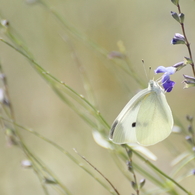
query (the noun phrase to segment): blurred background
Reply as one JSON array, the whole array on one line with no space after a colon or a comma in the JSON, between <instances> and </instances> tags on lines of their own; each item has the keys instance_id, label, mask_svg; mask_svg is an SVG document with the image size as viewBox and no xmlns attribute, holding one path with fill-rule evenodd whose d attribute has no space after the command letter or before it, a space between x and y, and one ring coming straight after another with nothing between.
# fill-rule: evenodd
<instances>
[{"instance_id":1,"label":"blurred background","mask_svg":"<svg viewBox=\"0 0 195 195\"><path fill-rule=\"evenodd\" d=\"M153 70L160 66L171 66L189 56L185 45L174 45L169 44L175 33L181 33L180 25L170 16L170 11L177 11L175 6L170 1L142 0L131 1L103 0L94 1L88 0L65 1L61 0L46 0L47 4L60 15L79 32L102 48L109 52L119 50L117 43L122 41L126 49L128 59L132 67L146 87L148 82L141 60L144 59L146 67L152 66L152 70L147 77L154 78ZM98 108L107 122L111 125L117 115L128 101L141 87L128 75L121 71L120 74L124 74L125 87L117 78L118 70L112 61L90 46L87 40L82 40L73 35L46 9L40 4L32 1L16 0L0 0L0 10L1 18L8 20L10 27L16 31L39 64L57 78L63 81L80 94L86 95L79 70L72 52L76 52L80 64L84 67L94 91ZM72 151L74 147L107 177L123 195L131 194L133 190L128 180L121 174L107 150L96 144L92 136L92 129L71 109L59 99L44 79L40 77L25 58L0 41L0 59L7 78L9 91L14 110L16 121L24 126L37 131L61 146L89 168L96 176L101 177ZM96 195L111 194L107 191L85 172L69 159L54 148L33 135L21 130L21 134L29 148L41 158L69 189L73 194L82 195L91 194ZM44 194L39 181L32 169L23 169L20 162L26 158L22 151L15 147L8 147L3 131L0 137L0 194L7 195ZM188 124L185 118L187 114L194 115L195 107L193 103L195 92L195 88L183 89L183 73L192 76L191 67L187 67L171 77L176 83L174 90L166 96L170 106L176 118L186 127ZM173 134L164 141L154 146L147 147L159 158L154 164L167 173L172 169L170 163L175 157L171 153L174 145L181 154L186 148L185 137L181 134ZM185 16L186 33L191 44L192 54L195 50L194 22L195 14L195 2L190 0L181 1L181 8ZM193 178L187 178L180 183L189 190L195 191ZM146 181L145 189L153 187L151 181ZM49 192L53 195L58 194L51 188ZM5 37L3 28L0 37ZM138 179L143 178L139 174Z\"/></svg>"}]
</instances>

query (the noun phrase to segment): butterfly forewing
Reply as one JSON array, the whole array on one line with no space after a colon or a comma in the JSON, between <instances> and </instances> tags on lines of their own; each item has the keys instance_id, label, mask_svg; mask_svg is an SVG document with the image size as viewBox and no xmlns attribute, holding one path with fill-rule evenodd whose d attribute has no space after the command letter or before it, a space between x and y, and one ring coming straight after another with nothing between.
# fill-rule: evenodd
<instances>
[{"instance_id":1,"label":"butterfly forewing","mask_svg":"<svg viewBox=\"0 0 195 195\"><path fill-rule=\"evenodd\" d=\"M133 143L137 142L136 133L136 121L139 109L142 101L142 97L146 95L148 92L148 90L146 89L141 91L132 98L123 109L116 119L115 120L112 126L110 134L110 139L115 143L121 144L126 143Z\"/></svg>"}]
</instances>

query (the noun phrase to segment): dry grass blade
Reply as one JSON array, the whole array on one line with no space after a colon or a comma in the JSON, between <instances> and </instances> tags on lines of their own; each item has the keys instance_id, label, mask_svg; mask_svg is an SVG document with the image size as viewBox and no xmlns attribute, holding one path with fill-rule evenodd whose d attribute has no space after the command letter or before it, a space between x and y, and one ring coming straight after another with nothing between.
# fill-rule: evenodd
<instances>
[{"instance_id":1,"label":"dry grass blade","mask_svg":"<svg viewBox=\"0 0 195 195\"><path fill-rule=\"evenodd\" d=\"M110 180L103 175L97 168L93 165L83 156L74 148L73 149L75 152L76 153L84 160L92 167L107 181L111 186L113 188L117 195L121 195L120 194L114 186L110 181Z\"/></svg>"}]
</instances>

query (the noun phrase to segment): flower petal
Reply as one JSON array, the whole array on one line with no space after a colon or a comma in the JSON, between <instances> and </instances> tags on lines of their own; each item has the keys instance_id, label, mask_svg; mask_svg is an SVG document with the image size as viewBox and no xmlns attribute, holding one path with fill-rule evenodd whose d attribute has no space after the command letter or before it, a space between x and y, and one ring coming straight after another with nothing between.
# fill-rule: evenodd
<instances>
[{"instance_id":1,"label":"flower petal","mask_svg":"<svg viewBox=\"0 0 195 195\"><path fill-rule=\"evenodd\" d=\"M175 82L170 80L167 80L166 82L162 84L164 89L165 89L166 92L171 92L175 84Z\"/></svg>"},{"instance_id":2,"label":"flower petal","mask_svg":"<svg viewBox=\"0 0 195 195\"><path fill-rule=\"evenodd\" d=\"M169 75L174 74L176 72L176 68L174 67L169 67L159 66L155 71L156 75L158 73L167 73Z\"/></svg>"},{"instance_id":3,"label":"flower petal","mask_svg":"<svg viewBox=\"0 0 195 195\"><path fill-rule=\"evenodd\" d=\"M170 92L174 86L175 84L175 82L170 80L170 75L174 74L177 70L177 68L172 66L170 67L159 66L155 71L155 73L164 73L161 80L162 85L166 92Z\"/></svg>"},{"instance_id":4,"label":"flower petal","mask_svg":"<svg viewBox=\"0 0 195 195\"><path fill-rule=\"evenodd\" d=\"M166 71L166 67L162 66L160 66L154 71L157 75L157 73L165 73Z\"/></svg>"},{"instance_id":5,"label":"flower petal","mask_svg":"<svg viewBox=\"0 0 195 195\"><path fill-rule=\"evenodd\" d=\"M162 77L161 81L162 83L163 84L169 81L170 81L170 77L168 73L167 75L166 72Z\"/></svg>"},{"instance_id":6,"label":"flower petal","mask_svg":"<svg viewBox=\"0 0 195 195\"><path fill-rule=\"evenodd\" d=\"M174 67L168 67L166 68L167 74L171 75L175 73L176 72L176 68Z\"/></svg>"}]
</instances>

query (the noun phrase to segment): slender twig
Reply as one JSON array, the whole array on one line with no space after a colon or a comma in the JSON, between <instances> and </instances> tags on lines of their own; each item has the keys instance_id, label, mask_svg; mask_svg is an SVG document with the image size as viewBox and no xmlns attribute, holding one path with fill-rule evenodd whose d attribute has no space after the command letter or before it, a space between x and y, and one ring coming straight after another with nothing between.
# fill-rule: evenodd
<instances>
[{"instance_id":1,"label":"slender twig","mask_svg":"<svg viewBox=\"0 0 195 195\"><path fill-rule=\"evenodd\" d=\"M189 135L190 134L189 138L190 138L189 142L194 148L195 146L195 134L193 126L193 120L194 122L193 117L189 117L191 116L187 117L187 119L189 123L188 130Z\"/></svg>"},{"instance_id":2,"label":"slender twig","mask_svg":"<svg viewBox=\"0 0 195 195\"><path fill-rule=\"evenodd\" d=\"M86 99L81 95L79 94L66 84L63 82L59 80L52 75L41 67L37 62L28 55L16 47L5 40L1 38L0 37L0 41L1 41L15 50L25 57L33 64L35 69L44 76L46 75L54 81L63 86L71 92L85 103L92 109L94 113L101 121L105 126L105 127L109 129L110 128L108 123L107 122L103 117L99 111Z\"/></svg>"},{"instance_id":3,"label":"slender twig","mask_svg":"<svg viewBox=\"0 0 195 195\"><path fill-rule=\"evenodd\" d=\"M128 147L125 146L127 145L124 145L126 152L128 156L128 161L129 159L128 164L128 169L133 175L134 181L132 181L132 186L136 192L137 195L138 195L140 194L139 187L137 180L137 179L133 166L133 162L132 157L133 151Z\"/></svg>"},{"instance_id":4,"label":"slender twig","mask_svg":"<svg viewBox=\"0 0 195 195\"><path fill-rule=\"evenodd\" d=\"M194 76L195 78L195 69L193 59L191 50L189 40L188 42L187 36L185 30L184 24L185 23L181 22L180 23L182 30L184 38L185 36L186 45L188 49L189 55L192 62L191 65ZM179 3L178 4L177 6L179 14L183 13L181 11L181 9Z\"/></svg>"},{"instance_id":5,"label":"slender twig","mask_svg":"<svg viewBox=\"0 0 195 195\"><path fill-rule=\"evenodd\" d=\"M112 192L111 192L109 187L105 185L105 183L101 181L101 180L96 177L86 168L75 158L67 151L60 146L54 142L45 137L37 132L33 130L26 128L23 126L13 121L7 119L0 115L0 119L1 119L9 123L16 125L17 127L29 132L29 133L33 134L44 141L50 144L64 154L71 160L76 164L79 166L91 176L98 182L107 190L112 194L114 194L113 190ZM53 174L49 174L57 181L58 184L58 181L54 175ZM40 164L39 161L38 164ZM44 169L46 168L44 167L43 167Z\"/></svg>"},{"instance_id":6,"label":"slender twig","mask_svg":"<svg viewBox=\"0 0 195 195\"><path fill-rule=\"evenodd\" d=\"M32 167L34 171L39 179L41 183L41 185L45 194L47 195L49 194L47 189L45 183L43 183L44 177L44 175L42 171L43 170L49 174L50 175L54 175L48 169L30 150L26 145L23 140L18 130L18 127L14 121L15 121L14 111L12 106L11 101L9 94L9 90L8 90L6 78L3 72L1 64L0 65L0 72L4 75L3 78L3 84L5 89L5 93L7 97L9 102L8 106L9 106L10 113L9 114L5 111L5 112L7 115L7 116L12 122L14 133L15 138L17 139L17 144L19 148L23 151L27 158L33 162L33 166ZM67 195L71 195L71 193L58 179L58 183L59 185L65 193ZM1 119L2 119L5 121L2 117ZM5 110L4 107L2 108ZM41 166L41 170L40 168Z\"/></svg>"},{"instance_id":7,"label":"slender twig","mask_svg":"<svg viewBox=\"0 0 195 195\"><path fill-rule=\"evenodd\" d=\"M118 191L110 181L110 180L103 175L97 168L93 165L83 156L74 148L72 149L84 160L92 167L107 181L111 186L113 188L117 195L120 195Z\"/></svg>"},{"instance_id":8,"label":"slender twig","mask_svg":"<svg viewBox=\"0 0 195 195\"><path fill-rule=\"evenodd\" d=\"M14 111L12 106L11 99L9 95L9 92L7 84L7 80L5 75L3 71L3 69L1 63L0 64L0 72L3 76L2 81L3 81L4 91L8 102L9 114L6 110L2 103L2 107L7 115L10 119L10 120L14 121L15 120ZM18 130L15 124L13 123L12 123L14 128L13 129L14 136L17 143L17 145L25 154L29 159L32 159L32 157L28 151L30 151L29 150L24 143L22 138L18 131ZM42 187L45 194L47 195L49 194L47 189L45 185L42 181L42 177L38 170L38 169L35 164L32 165L33 169L35 172L40 181ZM2 121L2 123L5 129L6 127L6 126Z\"/></svg>"},{"instance_id":9,"label":"slender twig","mask_svg":"<svg viewBox=\"0 0 195 195\"><path fill-rule=\"evenodd\" d=\"M84 88L88 96L89 101L92 102L95 107L97 107L97 103L96 101L94 92L92 88L90 80L88 76L85 68L81 62L81 61L75 48L73 44L69 38L70 37L65 36L61 36L63 40L67 43L72 53L73 60L74 60L77 67L80 73L82 80Z\"/></svg>"},{"instance_id":10,"label":"slender twig","mask_svg":"<svg viewBox=\"0 0 195 195\"><path fill-rule=\"evenodd\" d=\"M100 54L107 58L108 53L109 53L105 48L101 47L95 42L90 39L85 35L83 34L76 28L72 25L68 23L69 22L57 12L53 9L43 0L39 0L39 3L49 12L62 24L69 33L75 37L83 42L83 43L88 45L95 50ZM140 86L145 86L141 79L140 78L132 68L125 66L122 65L128 63L125 61L122 63L118 63L118 62L113 60L113 64L114 63L121 68L124 72L128 74L133 78L137 81L136 82L140 84Z\"/></svg>"},{"instance_id":11,"label":"slender twig","mask_svg":"<svg viewBox=\"0 0 195 195\"><path fill-rule=\"evenodd\" d=\"M149 161L146 159L141 155L139 153L132 149L135 155L139 157L141 159L148 165L153 169L162 175L166 178L170 180L171 181L176 185L187 194L190 195L192 195L192 193L187 190L177 182L166 174L153 164ZM127 147L129 147L128 145Z\"/></svg>"}]
</instances>

